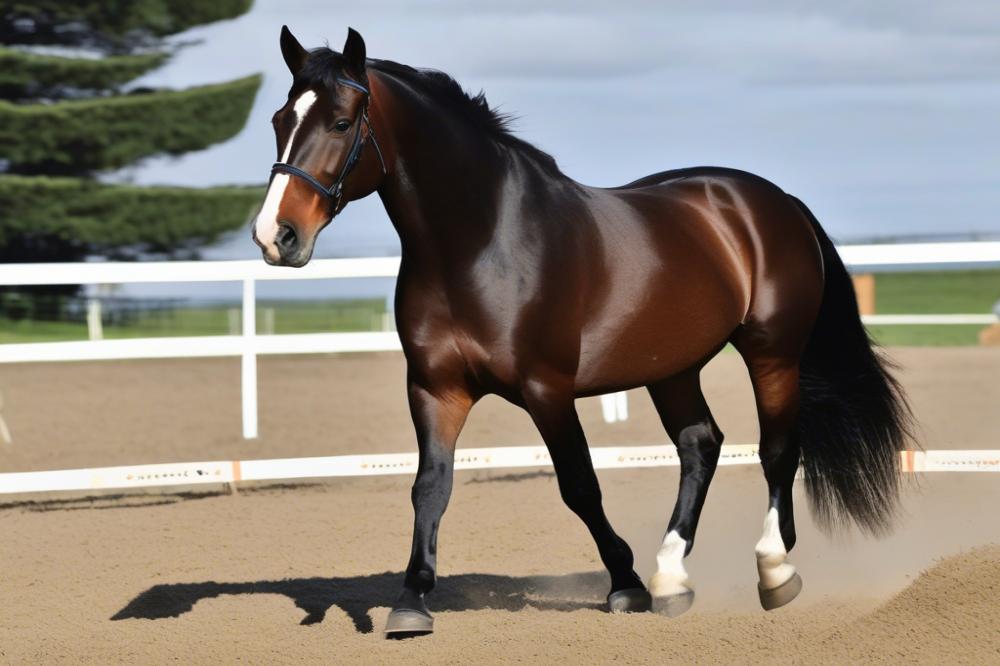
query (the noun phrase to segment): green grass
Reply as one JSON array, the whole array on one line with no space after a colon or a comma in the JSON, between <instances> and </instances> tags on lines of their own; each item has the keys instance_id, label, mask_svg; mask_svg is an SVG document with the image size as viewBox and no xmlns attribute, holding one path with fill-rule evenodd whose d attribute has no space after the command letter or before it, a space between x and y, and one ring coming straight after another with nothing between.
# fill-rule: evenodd
<instances>
[{"instance_id":1,"label":"green grass","mask_svg":"<svg viewBox=\"0 0 1000 666\"><path fill-rule=\"evenodd\" d=\"M886 273L876 275L876 312L880 314L986 314L991 312L994 304L1000 299L1000 270ZM965 346L978 344L978 332L984 327L976 325L893 325L869 327L870 334L881 344L887 346Z\"/></svg>"},{"instance_id":2,"label":"green grass","mask_svg":"<svg viewBox=\"0 0 1000 666\"><path fill-rule=\"evenodd\" d=\"M984 327L981 325L893 325L889 326L869 326L868 331L881 346L917 346L921 347L936 346L969 346L978 344L978 332Z\"/></svg>"},{"instance_id":3,"label":"green grass","mask_svg":"<svg viewBox=\"0 0 1000 666\"><path fill-rule=\"evenodd\" d=\"M881 314L989 313L1000 296L1000 270L978 271L879 274L876 279L876 311ZM258 331L264 333L267 329L264 311L274 310L274 334L296 333L381 330L386 303L380 299L360 299L326 302L258 302L257 323ZM223 335L230 333L231 316L239 329L239 308L212 307L198 308L187 307L165 312L147 312L125 326L104 325L104 334L107 339L172 336ZM977 344L977 334L982 327L975 325L873 326L868 329L879 343L889 346L964 346ZM81 340L87 337L86 325L81 323L38 321L12 321L0 315L0 343Z\"/></svg>"},{"instance_id":4,"label":"green grass","mask_svg":"<svg viewBox=\"0 0 1000 666\"><path fill-rule=\"evenodd\" d=\"M984 270L926 273L885 273L876 275L876 311L880 314L939 314L946 313L985 314L991 312L993 306L1000 298L1000 270Z\"/></svg>"},{"instance_id":5,"label":"green grass","mask_svg":"<svg viewBox=\"0 0 1000 666\"><path fill-rule=\"evenodd\" d=\"M258 302L257 327L260 333L267 333L267 309L274 309L274 330L275 334L381 330L383 316L386 310L384 299L358 299L327 302ZM127 325L103 325L104 339L185 336L227 335L234 325L237 333L241 325L240 308L205 307L201 308L179 308L168 311L143 313ZM0 316L0 343L65 341L87 339L86 323L30 320L12 321Z\"/></svg>"}]
</instances>

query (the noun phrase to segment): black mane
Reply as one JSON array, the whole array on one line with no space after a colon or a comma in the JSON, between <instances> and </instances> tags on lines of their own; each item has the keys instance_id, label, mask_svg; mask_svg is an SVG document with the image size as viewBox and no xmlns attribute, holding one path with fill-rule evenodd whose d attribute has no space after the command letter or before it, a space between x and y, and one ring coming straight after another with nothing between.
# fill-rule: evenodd
<instances>
[{"instance_id":1,"label":"black mane","mask_svg":"<svg viewBox=\"0 0 1000 666\"><path fill-rule=\"evenodd\" d=\"M369 60L368 67L398 78L432 98L439 104L484 132L495 142L523 153L550 174L561 175L558 165L552 156L512 133L511 126L515 116L490 107L482 90L474 96L467 93L455 79L440 70L418 69L388 60ZM336 75L345 65L342 55L325 47L312 50L302 70L296 78L309 83L320 83L331 90L336 84Z\"/></svg>"}]
</instances>

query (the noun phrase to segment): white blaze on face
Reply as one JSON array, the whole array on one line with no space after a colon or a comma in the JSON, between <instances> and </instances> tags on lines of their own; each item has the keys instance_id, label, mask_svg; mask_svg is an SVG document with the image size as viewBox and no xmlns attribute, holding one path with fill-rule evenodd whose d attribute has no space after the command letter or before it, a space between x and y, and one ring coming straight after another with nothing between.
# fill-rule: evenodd
<instances>
[{"instance_id":1,"label":"white blaze on face","mask_svg":"<svg viewBox=\"0 0 1000 666\"><path fill-rule=\"evenodd\" d=\"M255 230L257 239L269 252L273 249L274 241L278 231L278 211L290 178L287 174L279 173L274 176L269 186L262 208L255 221ZM289 136L279 161L287 162L292 152L294 141L306 115L317 99L315 91L307 90L298 97L293 106L296 123Z\"/></svg>"}]
</instances>

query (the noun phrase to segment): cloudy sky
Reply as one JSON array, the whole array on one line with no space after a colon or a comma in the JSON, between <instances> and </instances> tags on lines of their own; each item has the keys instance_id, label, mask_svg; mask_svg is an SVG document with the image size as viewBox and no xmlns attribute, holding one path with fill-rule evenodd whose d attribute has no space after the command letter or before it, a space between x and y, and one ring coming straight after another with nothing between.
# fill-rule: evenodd
<instances>
[{"instance_id":1,"label":"cloudy sky","mask_svg":"<svg viewBox=\"0 0 1000 666\"><path fill-rule=\"evenodd\" d=\"M510 0L500 9L453 1L344 0L258 0L251 12L239 19L192 30L178 39L202 41L181 51L169 65L145 78L141 83L179 87L219 81L258 71L266 77L246 129L231 142L178 159L155 159L125 174L138 182L184 184L259 183L265 181L275 150L268 117L284 100L290 80L278 50L278 29L286 22L304 45L340 48L349 25L364 34L370 56L449 71L470 91L486 90L489 102L519 116L516 132L555 156L566 174L590 185L617 185L654 171L703 164L730 166L756 172L805 200L837 240L907 235L1000 233L1000 5L996 2L900 0L822 2L763 1L639 2ZM324 233L317 256L395 253L397 239L376 197L352 204ZM257 256L242 234L209 255L222 258Z\"/></svg>"}]
</instances>

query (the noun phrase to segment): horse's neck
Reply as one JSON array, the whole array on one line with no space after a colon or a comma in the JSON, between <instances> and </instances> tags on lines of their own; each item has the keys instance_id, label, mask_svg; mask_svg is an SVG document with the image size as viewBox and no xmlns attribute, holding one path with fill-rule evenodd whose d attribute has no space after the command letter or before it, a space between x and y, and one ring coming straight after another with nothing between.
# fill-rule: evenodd
<instances>
[{"instance_id":1,"label":"horse's neck","mask_svg":"<svg viewBox=\"0 0 1000 666\"><path fill-rule=\"evenodd\" d=\"M486 238L494 227L497 213L497 192L507 176L501 167L470 159L465 150L454 150L446 143L429 148L399 146L397 169L388 175L379 192L387 213L399 235L404 256L434 255L442 259L450 255L449 248L476 246Z\"/></svg>"},{"instance_id":2,"label":"horse's neck","mask_svg":"<svg viewBox=\"0 0 1000 666\"><path fill-rule=\"evenodd\" d=\"M393 86L394 102L400 106L393 121L410 125L392 132L395 163L378 191L387 212L400 237L404 257L434 261L453 261L487 243L496 225L502 192L510 180L517 161L507 147L495 144L488 136L462 119L448 117L447 113L433 107L404 87Z\"/></svg>"}]
</instances>

